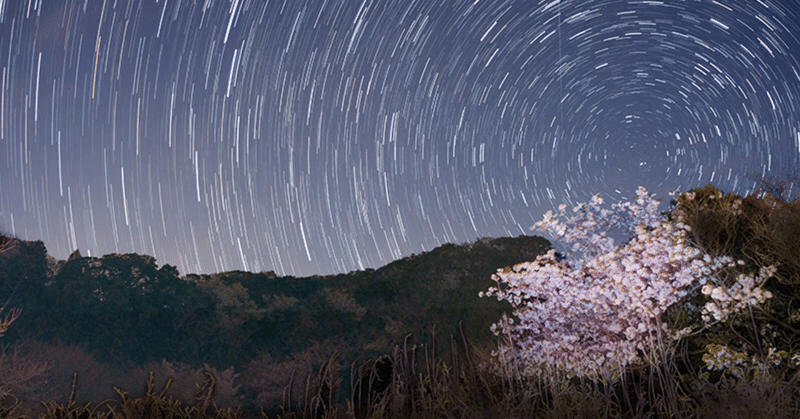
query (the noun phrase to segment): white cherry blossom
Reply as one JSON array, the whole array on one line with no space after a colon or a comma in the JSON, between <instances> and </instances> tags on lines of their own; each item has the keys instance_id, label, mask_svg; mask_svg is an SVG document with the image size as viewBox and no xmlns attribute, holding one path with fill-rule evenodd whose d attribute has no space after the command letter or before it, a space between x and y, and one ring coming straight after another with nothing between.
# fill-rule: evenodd
<instances>
[{"instance_id":1,"label":"white cherry blossom","mask_svg":"<svg viewBox=\"0 0 800 419\"><path fill-rule=\"evenodd\" d=\"M657 211L658 203L640 186L635 202L615 203L610 210L602 208L603 199L596 194L589 203L576 205L573 216L567 218L565 205L560 205L557 215L549 211L532 228L549 232L575 252L581 252L580 258L559 259L553 249L531 262L518 264L509 270L498 270L492 278L499 284L480 294L511 302L515 318L505 317L491 328L495 334L509 336L511 344L500 348L496 354L504 359L516 361L523 375L543 375L554 367L571 375L597 377L619 372L621 366L640 363L660 347L658 342L672 342L689 333L689 329L671 330L662 320L662 315L671 307L682 302L691 292L699 288L710 300L704 307L702 318L706 325L721 320L750 304L759 304L772 296L759 287L776 271L774 267L763 268L757 277L741 275L728 287L719 279L721 273L742 263L726 256L713 258L690 246L687 240L688 226L679 222L673 223ZM622 246L616 246L606 232L618 228L624 228L633 237Z\"/></svg>"}]
</instances>

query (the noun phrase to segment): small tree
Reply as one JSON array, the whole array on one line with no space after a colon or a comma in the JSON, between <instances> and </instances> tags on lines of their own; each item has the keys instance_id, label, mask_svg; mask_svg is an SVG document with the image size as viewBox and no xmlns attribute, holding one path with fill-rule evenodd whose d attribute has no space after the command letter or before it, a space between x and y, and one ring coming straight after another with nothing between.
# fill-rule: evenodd
<instances>
[{"instance_id":1,"label":"small tree","mask_svg":"<svg viewBox=\"0 0 800 419\"><path fill-rule=\"evenodd\" d=\"M624 366L658 361L680 337L726 318L729 314L750 304L758 304L772 296L759 288L774 271L774 267L762 269L757 275L741 275L731 282L720 279L726 270L742 264L726 256L712 257L689 245L686 237L689 227L681 222L673 223L657 211L658 203L640 186L635 203L625 202L614 204L610 210L601 208L603 201L598 194L587 204L581 204L574 208L575 215L567 219L565 205L560 206L558 215L549 211L533 228L548 231L571 248L573 258L559 258L553 250L533 261L500 270L492 278L499 284L479 296L493 296L511 303L515 318L506 317L491 327L494 333L508 336L508 343L497 350L498 357L515 362L522 375L542 375L554 368L572 376L600 377L618 374ZM667 312L701 286L708 303L699 311L703 322L679 330L669 326L664 320ZM607 232L620 228L634 235L625 245L617 246Z\"/></svg>"}]
</instances>

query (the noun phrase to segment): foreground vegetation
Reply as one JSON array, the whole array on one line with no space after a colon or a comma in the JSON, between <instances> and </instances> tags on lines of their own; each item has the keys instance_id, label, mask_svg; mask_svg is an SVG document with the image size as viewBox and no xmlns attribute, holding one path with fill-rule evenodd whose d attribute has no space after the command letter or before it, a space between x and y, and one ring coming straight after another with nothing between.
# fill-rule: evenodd
<instances>
[{"instance_id":1,"label":"foreground vegetation","mask_svg":"<svg viewBox=\"0 0 800 419\"><path fill-rule=\"evenodd\" d=\"M54 394L46 383L29 384L59 369L63 378L70 367L62 360L101 356L60 342L25 341L4 348L0 369L2 386L0 417L78 418L416 418L562 418L583 417L634 418L645 417L708 418L747 417L800 418L800 238L800 201L788 199L768 183L762 193L743 198L709 186L675 197L673 213L691 226L690 242L713 256L726 255L746 261L743 270L755 270L760 266L777 265L777 273L762 286L774 296L763 304L735 315L660 352L660 358L625 370L615 380L568 378L557 370L538 378L522 376L514 362L496 358L491 352L506 342L483 339L472 333L458 321L440 325L445 333L400 337L393 349L381 355L374 344L370 362L354 361L356 341L330 339L292 355L292 360L313 359L303 365L317 365L316 374L286 373L298 362L283 362L273 353L221 371L211 366L142 359L136 366L119 367L113 377L127 377L126 382L111 382L101 373L78 375L56 400L35 397ZM204 287L229 300L228 311L208 306L208 312L227 319L219 324L253 328L252 317L274 315L260 310L236 284L218 285L209 282ZM335 295L327 284L320 292L357 321L374 316L368 301L377 296L356 292ZM685 306L667 313L664 320L677 328L688 321L703 298L698 289ZM282 387L281 407L273 408L259 401L258 393L248 392L250 388ZM382 290L403 298L409 312L424 306L389 281ZM17 326L19 312L8 308L0 329ZM410 325L398 320L380 326L397 333ZM105 354L108 363L96 363L95 371L110 371L117 361ZM113 347L113 335L102 335L104 347ZM102 396L89 402L81 398L82 392ZM219 342L202 350L232 349ZM439 307L438 319L453 320ZM427 298L443 300L432 288ZM473 297L472 307L486 303ZM425 315L437 317L435 309ZM399 312L389 317L401 320ZM315 291L304 295L313 299Z\"/></svg>"},{"instance_id":2,"label":"foreground vegetation","mask_svg":"<svg viewBox=\"0 0 800 419\"><path fill-rule=\"evenodd\" d=\"M244 409L240 406L218 406L215 397L215 377L210 373L192 403L184 403L168 394L172 380L158 384L151 373L143 396L134 398L117 388L117 397L97 403L76 403L77 380L66 402L47 401L36 409L16 403L12 395L6 394L3 399L2 417L75 418L285 418L632 418L655 417L693 418L742 418L749 417L800 418L800 385L798 372L789 377L779 367L762 365L742 370L740 375L712 375L689 363L686 352L677 354L670 362L626 371L621 380L609 383L559 378L556 372L547 380L523 378L513 371L513 365L507 365L504 375L486 368L492 359L490 355L475 348L465 349L463 340L452 340L451 356L443 360L434 348L405 343L397 347L393 353L350 369L350 390L342 403L342 384L336 350L315 376L304 378L302 391L292 392L288 382L282 409L269 412Z\"/></svg>"}]
</instances>

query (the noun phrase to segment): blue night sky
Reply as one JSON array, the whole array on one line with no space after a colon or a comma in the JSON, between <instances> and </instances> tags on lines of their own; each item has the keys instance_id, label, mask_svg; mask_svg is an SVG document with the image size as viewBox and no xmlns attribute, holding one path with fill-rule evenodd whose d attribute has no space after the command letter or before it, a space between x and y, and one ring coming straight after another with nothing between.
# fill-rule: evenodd
<instances>
[{"instance_id":1,"label":"blue night sky","mask_svg":"<svg viewBox=\"0 0 800 419\"><path fill-rule=\"evenodd\" d=\"M610 201L631 197L639 184L666 200L668 191L714 184L727 192L748 193L756 187L750 176L797 169L800 159L800 0L674 0L652 1L584 0L279 0L0 0L0 230L28 240L43 240L54 257L64 258L76 248L84 255L133 252L152 255L186 273L206 273L239 269L300 276L343 272L372 267L449 242L464 243L479 238L533 234L529 228L547 210L586 201L598 191Z\"/></svg>"}]
</instances>

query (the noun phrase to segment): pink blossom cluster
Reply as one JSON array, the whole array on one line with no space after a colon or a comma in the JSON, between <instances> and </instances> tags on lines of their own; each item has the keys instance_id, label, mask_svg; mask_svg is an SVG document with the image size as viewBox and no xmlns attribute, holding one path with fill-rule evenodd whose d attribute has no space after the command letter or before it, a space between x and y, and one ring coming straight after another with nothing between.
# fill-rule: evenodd
<instances>
[{"instance_id":1,"label":"pink blossom cluster","mask_svg":"<svg viewBox=\"0 0 800 419\"><path fill-rule=\"evenodd\" d=\"M618 372L623 365L642 363L666 342L674 342L691 330L674 331L661 321L664 313L699 287L710 285L709 296L720 315L709 306L704 310L704 321L720 320L743 302L761 302L756 294L767 297L759 288L766 270L758 280L742 275L732 288L721 287L717 275L737 264L729 257L713 258L688 244L686 236L689 227L681 223L672 223L657 211L658 203L640 186L635 203L625 202L614 204L610 210L601 208L603 201L598 194L588 203L574 207L575 215L566 220L565 205L560 206L558 215L549 212L533 228L549 232L575 252L581 252L583 256L571 261L557 257L554 249L530 262L519 264L508 270L500 270L491 278L499 284L479 296L493 296L512 303L516 319L505 317L491 328L495 334L508 336L509 344L499 348L498 357L513 360L523 375L540 375L554 368L571 375L597 377ZM620 227L634 236L623 246L616 246L607 232ZM719 288L726 292L715 292Z\"/></svg>"},{"instance_id":2,"label":"pink blossom cluster","mask_svg":"<svg viewBox=\"0 0 800 419\"><path fill-rule=\"evenodd\" d=\"M708 323L721 320L749 306L754 306L762 303L767 299L772 298L772 292L762 290L761 285L768 279L774 275L777 270L776 266L772 265L761 268L758 276L740 274L734 284L730 287L716 286L710 283L703 285L701 292L713 300L706 303L703 312L703 321Z\"/></svg>"}]
</instances>

